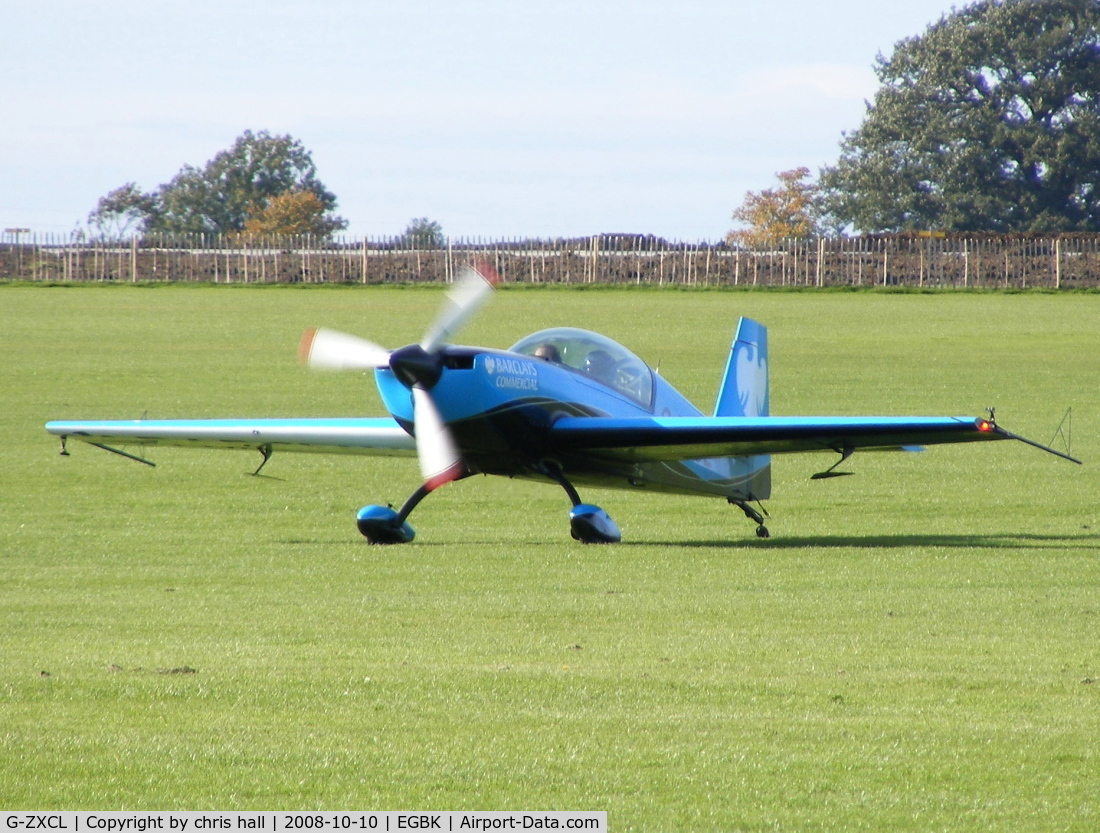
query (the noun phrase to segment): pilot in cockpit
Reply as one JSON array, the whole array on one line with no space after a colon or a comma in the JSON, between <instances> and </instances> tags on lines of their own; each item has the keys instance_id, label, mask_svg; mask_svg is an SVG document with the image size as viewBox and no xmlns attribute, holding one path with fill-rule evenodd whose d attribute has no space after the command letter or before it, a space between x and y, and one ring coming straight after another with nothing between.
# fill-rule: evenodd
<instances>
[{"instance_id":1,"label":"pilot in cockpit","mask_svg":"<svg viewBox=\"0 0 1100 833\"><path fill-rule=\"evenodd\" d=\"M560 353L555 345L547 342L539 345L535 350L533 354L534 357L545 361L556 363L561 363Z\"/></svg>"},{"instance_id":2,"label":"pilot in cockpit","mask_svg":"<svg viewBox=\"0 0 1100 833\"><path fill-rule=\"evenodd\" d=\"M609 353L601 349L594 349L586 357L583 364L583 371L594 379L608 385L612 384L615 362Z\"/></svg>"}]
</instances>

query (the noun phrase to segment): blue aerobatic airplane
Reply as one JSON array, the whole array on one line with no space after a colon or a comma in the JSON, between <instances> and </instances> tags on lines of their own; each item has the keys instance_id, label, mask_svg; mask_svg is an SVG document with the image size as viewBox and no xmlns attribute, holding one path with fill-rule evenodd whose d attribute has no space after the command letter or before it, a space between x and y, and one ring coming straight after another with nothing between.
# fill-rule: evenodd
<instances>
[{"instance_id":1,"label":"blue aerobatic airplane","mask_svg":"<svg viewBox=\"0 0 1100 833\"><path fill-rule=\"evenodd\" d=\"M770 497L770 455L830 450L840 458L814 478L841 476L835 468L857 450L913 450L925 445L1016 439L1079 463L1075 458L1004 430L990 417L770 417L766 327L745 317L739 321L712 416L705 416L634 354L609 338L582 329L556 328L536 332L504 350L451 345L450 339L487 297L498 277L489 265L467 266L422 342L391 351L356 337L324 329L306 331L300 349L301 360L312 368L374 372L389 418L52 421L45 428L61 438L63 455L70 437L146 463L150 462L116 446L164 446L255 449L263 456L257 474L275 451L418 456L423 481L399 509L372 504L359 510L356 525L371 544L407 543L415 536L406 518L434 488L477 473L524 478L559 484L572 502L569 518L571 536L584 543L618 543L621 532L603 508L581 501L577 485L723 497L757 524L757 536L768 537L760 502Z\"/></svg>"}]
</instances>

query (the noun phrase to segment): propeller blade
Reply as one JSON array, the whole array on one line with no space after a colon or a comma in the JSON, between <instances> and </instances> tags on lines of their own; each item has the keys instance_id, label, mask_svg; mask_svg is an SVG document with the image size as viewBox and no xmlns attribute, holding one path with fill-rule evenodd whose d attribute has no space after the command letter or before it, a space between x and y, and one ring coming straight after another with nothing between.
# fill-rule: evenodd
<instances>
[{"instance_id":1,"label":"propeller blade","mask_svg":"<svg viewBox=\"0 0 1100 833\"><path fill-rule=\"evenodd\" d=\"M412 389L414 404L415 433L419 463L426 488L430 491L463 476L464 468L451 435L429 392L417 384Z\"/></svg>"},{"instance_id":2,"label":"propeller blade","mask_svg":"<svg viewBox=\"0 0 1100 833\"><path fill-rule=\"evenodd\" d=\"M432 326L425 335L420 345L427 353L434 353L459 330L488 297L494 286L499 280L499 276L493 267L486 261L482 261L473 266L468 265L464 266L458 281L447 294L444 305Z\"/></svg>"},{"instance_id":3,"label":"propeller blade","mask_svg":"<svg viewBox=\"0 0 1100 833\"><path fill-rule=\"evenodd\" d=\"M299 361L313 369L346 370L365 370L388 366L390 354L385 348L361 338L336 331L321 328L305 330L299 346Z\"/></svg>"}]
</instances>

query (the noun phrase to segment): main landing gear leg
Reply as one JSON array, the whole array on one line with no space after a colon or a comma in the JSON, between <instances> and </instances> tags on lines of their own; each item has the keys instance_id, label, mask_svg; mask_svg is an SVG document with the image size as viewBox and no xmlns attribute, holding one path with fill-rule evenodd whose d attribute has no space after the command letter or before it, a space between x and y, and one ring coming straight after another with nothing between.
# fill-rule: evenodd
<instances>
[{"instance_id":1,"label":"main landing gear leg","mask_svg":"<svg viewBox=\"0 0 1100 833\"><path fill-rule=\"evenodd\" d=\"M356 520L359 531L372 544L394 544L411 542L415 536L415 530L405 521L413 510L431 491L426 484L421 484L409 497L398 511L391 506L368 505L363 507L358 511Z\"/></svg>"},{"instance_id":2,"label":"main landing gear leg","mask_svg":"<svg viewBox=\"0 0 1100 833\"><path fill-rule=\"evenodd\" d=\"M617 543L621 541L621 532L605 511L596 505L582 503L578 493L556 465L546 463L537 467L537 471L560 485L566 492L572 504L569 516L571 537L585 544Z\"/></svg>"},{"instance_id":3,"label":"main landing gear leg","mask_svg":"<svg viewBox=\"0 0 1100 833\"><path fill-rule=\"evenodd\" d=\"M729 498L727 502L740 508L748 518L758 524L756 531L757 538L766 538L770 537L770 533L764 524L764 515L752 508L746 501L732 498Z\"/></svg>"}]
</instances>

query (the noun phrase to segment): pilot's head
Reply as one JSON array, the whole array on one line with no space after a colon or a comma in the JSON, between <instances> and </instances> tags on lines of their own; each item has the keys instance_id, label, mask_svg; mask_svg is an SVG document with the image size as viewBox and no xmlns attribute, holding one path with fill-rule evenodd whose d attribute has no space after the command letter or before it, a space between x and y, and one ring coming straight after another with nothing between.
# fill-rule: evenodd
<instances>
[{"instance_id":1,"label":"pilot's head","mask_svg":"<svg viewBox=\"0 0 1100 833\"><path fill-rule=\"evenodd\" d=\"M614 361L609 353L601 349L595 349L588 354L585 359L583 365L584 372L589 375L598 380L606 383L610 381L611 375L614 365Z\"/></svg>"},{"instance_id":2,"label":"pilot's head","mask_svg":"<svg viewBox=\"0 0 1100 833\"><path fill-rule=\"evenodd\" d=\"M545 343L539 345L535 350L533 355L537 358L546 361L560 363L561 361L560 355L556 346L550 343Z\"/></svg>"}]
</instances>

